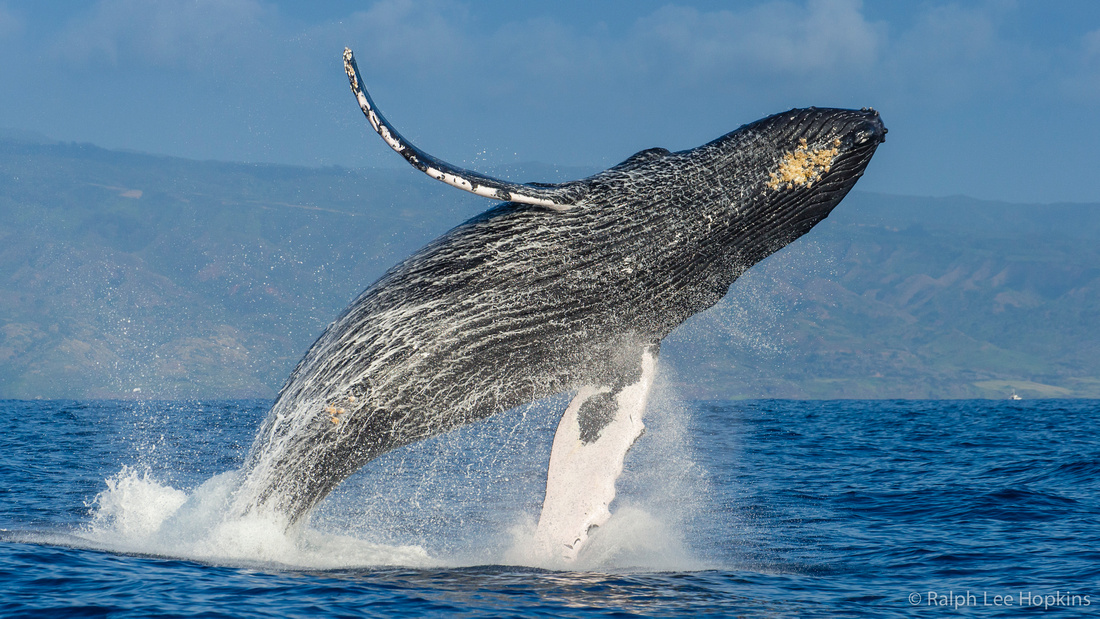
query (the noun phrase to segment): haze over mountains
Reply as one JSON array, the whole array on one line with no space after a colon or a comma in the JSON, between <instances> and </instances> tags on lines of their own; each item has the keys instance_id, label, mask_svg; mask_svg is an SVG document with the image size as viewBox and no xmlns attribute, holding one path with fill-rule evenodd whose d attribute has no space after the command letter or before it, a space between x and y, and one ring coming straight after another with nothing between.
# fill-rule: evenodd
<instances>
[{"instance_id":1,"label":"haze over mountains","mask_svg":"<svg viewBox=\"0 0 1100 619\"><path fill-rule=\"evenodd\" d=\"M153 397L157 398L272 397L308 346L347 303L389 267L432 238L489 206L489 202L444 186L410 169L359 170L204 162L126 152L0 134L0 398ZM1100 205L1017 205L958 198L914 198L855 192L810 234L747 273L719 306L682 326L661 348L666 375L686 397L932 398L1007 397L1013 390L1025 397L1100 397ZM521 169L491 171L511 179L553 181L591 173L532 164Z\"/></svg>"}]
</instances>

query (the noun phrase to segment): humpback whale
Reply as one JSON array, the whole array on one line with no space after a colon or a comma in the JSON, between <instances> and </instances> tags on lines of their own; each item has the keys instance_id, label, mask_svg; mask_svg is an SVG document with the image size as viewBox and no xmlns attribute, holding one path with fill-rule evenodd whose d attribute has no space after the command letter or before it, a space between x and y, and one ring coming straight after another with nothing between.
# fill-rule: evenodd
<instances>
[{"instance_id":1,"label":"humpback whale","mask_svg":"<svg viewBox=\"0 0 1100 619\"><path fill-rule=\"evenodd\" d=\"M380 454L521 405L561 393L573 394L555 433L535 543L548 557L575 559L593 529L606 522L625 454L644 431L642 416L656 371L660 341L687 318L716 304L745 270L801 236L829 214L861 176L887 131L874 109L794 109L747 124L702 146L677 152L651 147L592 177L561 183L513 183L447 164L413 145L388 123L369 96L351 51L345 48L344 64L353 94L372 127L392 149L433 179L500 202L446 233L394 267L362 292L319 337L287 379L256 437L242 469L233 505L239 514L263 510L283 516L289 528L300 525L313 507L343 480Z\"/></svg>"}]
</instances>

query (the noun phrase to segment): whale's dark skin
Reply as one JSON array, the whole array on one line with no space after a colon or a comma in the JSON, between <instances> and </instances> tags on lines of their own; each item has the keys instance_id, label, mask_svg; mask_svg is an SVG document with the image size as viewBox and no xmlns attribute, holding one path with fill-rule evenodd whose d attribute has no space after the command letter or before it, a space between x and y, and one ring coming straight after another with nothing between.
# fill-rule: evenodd
<instances>
[{"instance_id":1,"label":"whale's dark skin","mask_svg":"<svg viewBox=\"0 0 1100 619\"><path fill-rule=\"evenodd\" d=\"M755 121L698 148L677 152L657 148L639 152L619 165L585 179L559 184L511 184L446 165L410 145L401 153L420 169L469 179L472 190L528 199L501 203L446 233L395 267L366 289L324 332L291 374L258 434L244 468L237 510L272 509L296 524L340 482L378 455L525 403L590 384L624 385L639 374L639 352L651 349L686 319L716 304L746 269L803 235L828 215L860 178L886 131L875 110L796 109ZM595 437L604 421L598 404L581 413L581 430ZM386 141L406 143L377 116ZM359 94L358 73L348 52L353 90Z\"/></svg>"}]
</instances>

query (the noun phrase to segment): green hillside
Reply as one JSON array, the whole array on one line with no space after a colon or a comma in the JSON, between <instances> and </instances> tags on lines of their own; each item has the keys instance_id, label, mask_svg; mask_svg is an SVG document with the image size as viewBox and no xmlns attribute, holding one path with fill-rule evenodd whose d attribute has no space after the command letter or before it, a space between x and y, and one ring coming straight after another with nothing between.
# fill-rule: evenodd
<instances>
[{"instance_id":1,"label":"green hillside","mask_svg":"<svg viewBox=\"0 0 1100 619\"><path fill-rule=\"evenodd\" d=\"M39 143L0 139L0 397L270 397L320 331L359 292L387 268L430 239L488 206L488 202L433 182L410 169L358 170L202 162L105 150L85 145ZM1006 397L1014 389L1023 396L1100 397L1100 338L1093 329L1100 317L1100 207L1089 205L1009 205L954 198L936 199L854 194L811 234L748 273L716 309L692 320L666 342L662 358L680 390L689 397ZM581 171L530 166L497 172L517 180L552 180L583 175Z\"/></svg>"}]
</instances>

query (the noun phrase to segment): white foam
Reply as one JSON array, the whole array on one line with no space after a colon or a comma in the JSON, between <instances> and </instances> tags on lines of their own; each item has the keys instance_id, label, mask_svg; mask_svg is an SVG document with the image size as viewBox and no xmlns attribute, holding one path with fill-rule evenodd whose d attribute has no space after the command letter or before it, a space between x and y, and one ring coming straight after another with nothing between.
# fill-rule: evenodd
<instances>
[{"instance_id":1,"label":"white foam","mask_svg":"<svg viewBox=\"0 0 1100 619\"><path fill-rule=\"evenodd\" d=\"M705 568L688 549L681 529L671 520L639 505L627 504L619 506L605 525L591 531L589 543L575 560L569 561L561 557L546 554L536 543L536 525L533 518L511 528L512 544L496 562L501 564L534 567L552 570L583 571L687 571Z\"/></svg>"},{"instance_id":2,"label":"white foam","mask_svg":"<svg viewBox=\"0 0 1100 619\"><path fill-rule=\"evenodd\" d=\"M167 486L162 486L151 480L147 471L140 474L129 467L124 467L119 473L106 480L108 489L98 494L95 500L96 510L93 516L92 529L97 530L109 529L126 538L133 539L145 538L155 533L166 518L180 508L187 500L186 493Z\"/></svg>"},{"instance_id":3,"label":"white foam","mask_svg":"<svg viewBox=\"0 0 1100 619\"><path fill-rule=\"evenodd\" d=\"M343 535L320 532L307 528L287 530L285 519L273 514L252 514L238 518L228 516L229 500L238 480L236 471L215 476L190 493L159 483L148 474L126 467L107 481L108 488L95 498L92 523L78 535L95 547L113 551L176 557L215 563L263 563L298 568L329 569L393 565L429 567L439 564L420 546L378 544Z\"/></svg>"},{"instance_id":4,"label":"white foam","mask_svg":"<svg viewBox=\"0 0 1100 619\"><path fill-rule=\"evenodd\" d=\"M324 501L309 524L288 529L284 517L256 512L244 517L231 517L230 505L239 483L237 470L215 476L194 488L178 488L163 482L158 473L125 467L106 481L106 488L93 500L91 522L62 544L81 544L110 551L180 558L210 563L298 569L350 569L380 566L424 568L503 564L559 570L638 571L706 569L691 555L689 521L698 514L703 480L691 457L690 439L684 428L685 407L658 377L646 415L652 422L648 432L627 455L619 496L611 506L612 519L592 533L590 545L575 562L548 563L545 555L533 552L535 525L541 504L548 446L562 403L561 399L514 412L393 452L371 463Z\"/></svg>"}]
</instances>

